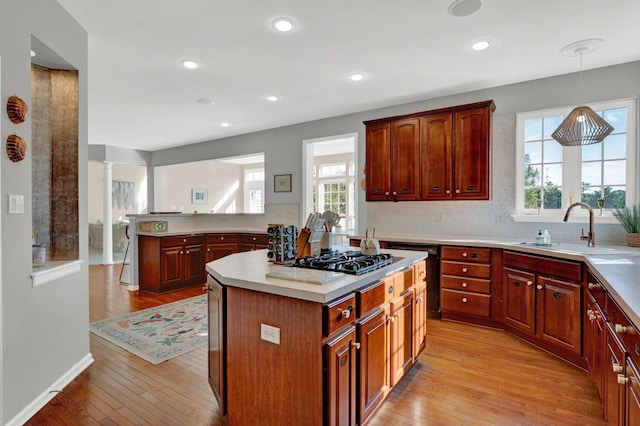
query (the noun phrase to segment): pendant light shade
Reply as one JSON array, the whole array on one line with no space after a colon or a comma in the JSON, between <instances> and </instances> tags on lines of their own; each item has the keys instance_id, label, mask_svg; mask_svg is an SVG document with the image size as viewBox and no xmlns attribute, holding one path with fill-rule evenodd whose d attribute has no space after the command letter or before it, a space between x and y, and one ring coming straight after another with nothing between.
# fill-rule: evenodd
<instances>
[{"instance_id":1,"label":"pendant light shade","mask_svg":"<svg viewBox=\"0 0 640 426\"><path fill-rule=\"evenodd\" d=\"M614 129L611 125L587 106L578 106L567 116L551 136L563 146L577 146L595 144L603 141Z\"/></svg>"}]
</instances>

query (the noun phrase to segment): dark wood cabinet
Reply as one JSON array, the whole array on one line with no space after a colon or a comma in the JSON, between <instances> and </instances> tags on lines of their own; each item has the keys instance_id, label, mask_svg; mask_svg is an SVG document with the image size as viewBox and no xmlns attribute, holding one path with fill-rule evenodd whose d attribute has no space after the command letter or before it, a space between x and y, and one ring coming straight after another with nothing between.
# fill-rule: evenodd
<instances>
[{"instance_id":1,"label":"dark wood cabinet","mask_svg":"<svg viewBox=\"0 0 640 426\"><path fill-rule=\"evenodd\" d=\"M582 267L580 263L547 258L508 251L503 251L503 299L505 303L503 310L503 323L507 329L539 346L581 366L585 366L582 347Z\"/></svg>"},{"instance_id":2,"label":"dark wood cabinet","mask_svg":"<svg viewBox=\"0 0 640 426\"><path fill-rule=\"evenodd\" d=\"M414 266L415 279L414 300L414 318L413 357L415 361L423 350L426 348L426 334L427 312L426 270L426 262L420 262Z\"/></svg>"},{"instance_id":3,"label":"dark wood cabinet","mask_svg":"<svg viewBox=\"0 0 640 426\"><path fill-rule=\"evenodd\" d=\"M405 292L391 303L391 307L389 319L390 323L389 332L390 384L393 388L404 376L413 364L413 303L414 297L412 289Z\"/></svg>"},{"instance_id":4,"label":"dark wood cabinet","mask_svg":"<svg viewBox=\"0 0 640 426\"><path fill-rule=\"evenodd\" d=\"M226 363L225 342L225 305L224 296L225 288L212 278L210 278L207 285L208 293L208 381L221 409L222 413L226 415L226 391L225 368Z\"/></svg>"},{"instance_id":5,"label":"dark wood cabinet","mask_svg":"<svg viewBox=\"0 0 640 426\"><path fill-rule=\"evenodd\" d=\"M195 284L202 284L205 279L205 258L204 239L203 235L193 235L162 237L139 236L138 245L139 284L141 289L156 292L161 292Z\"/></svg>"},{"instance_id":6,"label":"dark wood cabinet","mask_svg":"<svg viewBox=\"0 0 640 426\"><path fill-rule=\"evenodd\" d=\"M362 425L383 401L389 389L389 383L387 375L387 359L388 343L387 314L384 309L379 307L357 323L357 337L360 347L358 353L358 401L359 409L357 421Z\"/></svg>"},{"instance_id":7,"label":"dark wood cabinet","mask_svg":"<svg viewBox=\"0 0 640 426\"><path fill-rule=\"evenodd\" d=\"M356 340L355 326L351 326L334 339L325 345L325 364L326 396L325 413L327 425L356 425L356 358L354 353Z\"/></svg>"},{"instance_id":8,"label":"dark wood cabinet","mask_svg":"<svg viewBox=\"0 0 640 426\"><path fill-rule=\"evenodd\" d=\"M243 252L264 249L268 248L269 237L265 234L239 234L238 239L238 251Z\"/></svg>"},{"instance_id":9,"label":"dark wood cabinet","mask_svg":"<svg viewBox=\"0 0 640 426\"><path fill-rule=\"evenodd\" d=\"M207 237L206 253L205 262L209 262L238 252L238 236L234 234L208 234Z\"/></svg>"},{"instance_id":10,"label":"dark wood cabinet","mask_svg":"<svg viewBox=\"0 0 640 426\"><path fill-rule=\"evenodd\" d=\"M633 360L629 360L625 369L626 376L625 409L625 414L624 418L627 425L640 425L640 370Z\"/></svg>"},{"instance_id":11,"label":"dark wood cabinet","mask_svg":"<svg viewBox=\"0 0 640 426\"><path fill-rule=\"evenodd\" d=\"M606 372L604 376L605 389L603 403L605 416L610 426L629 424L624 422L625 398L625 350L624 345L617 335L611 323L607 323L606 330L606 340L605 361L602 365Z\"/></svg>"},{"instance_id":12,"label":"dark wood cabinet","mask_svg":"<svg viewBox=\"0 0 640 426\"><path fill-rule=\"evenodd\" d=\"M606 350L606 323L603 311L591 293L587 292L585 305L586 309L585 314L585 341L584 346L585 356L590 374L594 383L599 396L603 402L605 398Z\"/></svg>"},{"instance_id":13,"label":"dark wood cabinet","mask_svg":"<svg viewBox=\"0 0 640 426\"><path fill-rule=\"evenodd\" d=\"M477 103L364 122L366 126L366 201L461 200L490 200L491 143L491 117L495 106L492 101Z\"/></svg>"}]
</instances>

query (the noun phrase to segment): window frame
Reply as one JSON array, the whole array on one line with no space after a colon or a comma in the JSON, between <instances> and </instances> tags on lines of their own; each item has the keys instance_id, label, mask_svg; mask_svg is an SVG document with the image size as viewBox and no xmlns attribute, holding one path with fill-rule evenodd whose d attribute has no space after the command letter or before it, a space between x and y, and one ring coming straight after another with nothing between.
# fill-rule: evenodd
<instances>
[{"instance_id":1,"label":"window frame","mask_svg":"<svg viewBox=\"0 0 640 426\"><path fill-rule=\"evenodd\" d=\"M512 216L515 222L558 222L562 220L569 205L569 197L571 193L581 194L582 149L578 147L562 147L562 204L560 209L524 209L524 175L525 171L524 154L524 124L526 120L554 116L561 116L563 120L575 107L563 107L550 109L520 113L516 113L516 134L515 139L516 145L515 202L515 212ZM587 104L595 111L627 107L626 179L626 206L638 205L638 171L640 167L640 159L638 151L638 98L628 98L617 100ZM597 211L598 223L618 223L612 213L612 209L602 209L602 215ZM588 211L584 209L573 209L573 215L579 221L588 221ZM574 202L581 201L574 198Z\"/></svg>"}]
</instances>

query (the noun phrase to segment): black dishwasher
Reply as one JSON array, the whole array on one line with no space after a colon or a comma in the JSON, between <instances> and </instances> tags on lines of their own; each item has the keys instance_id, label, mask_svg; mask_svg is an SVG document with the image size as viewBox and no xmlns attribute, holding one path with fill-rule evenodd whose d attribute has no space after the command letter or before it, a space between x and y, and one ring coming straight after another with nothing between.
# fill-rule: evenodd
<instances>
[{"instance_id":1,"label":"black dishwasher","mask_svg":"<svg viewBox=\"0 0 640 426\"><path fill-rule=\"evenodd\" d=\"M413 243L391 242L387 242L387 248L392 249L416 251L423 251L429 253L426 260L427 270L427 316L430 318L441 318L440 305L440 263L439 246L433 245Z\"/></svg>"}]
</instances>

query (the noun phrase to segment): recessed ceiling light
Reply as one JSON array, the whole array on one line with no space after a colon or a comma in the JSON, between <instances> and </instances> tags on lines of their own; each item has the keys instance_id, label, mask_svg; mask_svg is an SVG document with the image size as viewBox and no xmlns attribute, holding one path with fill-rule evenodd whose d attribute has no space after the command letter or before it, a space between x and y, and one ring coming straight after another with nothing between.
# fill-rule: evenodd
<instances>
[{"instance_id":1,"label":"recessed ceiling light","mask_svg":"<svg viewBox=\"0 0 640 426\"><path fill-rule=\"evenodd\" d=\"M199 63L197 61L193 60L183 60L179 63L185 68L188 69L195 69L199 67Z\"/></svg>"},{"instance_id":2,"label":"recessed ceiling light","mask_svg":"<svg viewBox=\"0 0 640 426\"><path fill-rule=\"evenodd\" d=\"M278 96L274 95L269 95L265 97L266 100L271 102L275 102L279 100L280 98Z\"/></svg>"},{"instance_id":3,"label":"recessed ceiling light","mask_svg":"<svg viewBox=\"0 0 640 426\"><path fill-rule=\"evenodd\" d=\"M491 45L491 41L489 40L480 40L473 42L470 46L471 49L475 51L482 51L486 49Z\"/></svg>"},{"instance_id":4,"label":"recessed ceiling light","mask_svg":"<svg viewBox=\"0 0 640 426\"><path fill-rule=\"evenodd\" d=\"M451 15L458 17L463 17L468 16L478 11L482 6L481 0L456 0L450 5L448 10Z\"/></svg>"},{"instance_id":5,"label":"recessed ceiling light","mask_svg":"<svg viewBox=\"0 0 640 426\"><path fill-rule=\"evenodd\" d=\"M200 98L196 100L199 104L207 105L214 104L214 101L210 99L206 98Z\"/></svg>"},{"instance_id":6,"label":"recessed ceiling light","mask_svg":"<svg viewBox=\"0 0 640 426\"><path fill-rule=\"evenodd\" d=\"M350 74L349 79L352 81L360 81L364 79L365 78L364 74L360 73L355 73L351 75Z\"/></svg>"},{"instance_id":7,"label":"recessed ceiling light","mask_svg":"<svg viewBox=\"0 0 640 426\"><path fill-rule=\"evenodd\" d=\"M288 32L294 29L295 27L295 21L289 18L287 18L281 17L283 18L278 18L271 22L274 29L281 32Z\"/></svg>"},{"instance_id":8,"label":"recessed ceiling light","mask_svg":"<svg viewBox=\"0 0 640 426\"><path fill-rule=\"evenodd\" d=\"M36 56L36 52L32 50L30 50L30 56L32 57Z\"/></svg>"},{"instance_id":9,"label":"recessed ceiling light","mask_svg":"<svg viewBox=\"0 0 640 426\"><path fill-rule=\"evenodd\" d=\"M225 122L219 124L221 125L219 126L224 127L229 127L230 124Z\"/></svg>"}]
</instances>

